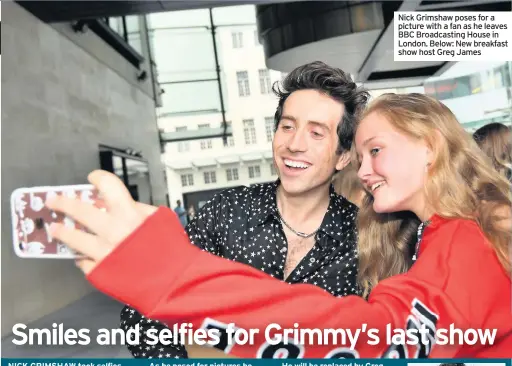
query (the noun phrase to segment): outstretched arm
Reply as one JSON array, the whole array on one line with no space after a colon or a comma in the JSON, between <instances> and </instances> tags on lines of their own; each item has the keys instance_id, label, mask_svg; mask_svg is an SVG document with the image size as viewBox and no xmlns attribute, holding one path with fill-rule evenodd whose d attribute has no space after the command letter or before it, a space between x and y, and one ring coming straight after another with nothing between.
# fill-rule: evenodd
<instances>
[{"instance_id":1,"label":"outstretched arm","mask_svg":"<svg viewBox=\"0 0 512 366\"><path fill-rule=\"evenodd\" d=\"M51 209L65 213L86 226L92 233L86 233L60 225L52 225L52 235L85 256L77 264L99 290L123 302L132 304L145 316L159 320L169 325L176 323L192 323L195 328L220 327L233 323L239 328L256 331L254 342L247 346L224 346L225 351L243 357L272 357L276 351L280 356L297 357L423 357L428 356L446 358L476 354L485 347L477 344L467 348L458 344L444 347L437 341L432 352L433 337L437 328L449 329L453 326L462 330L483 327L496 328L494 337L501 346L493 349L492 357L505 357L512 338L510 307L511 296L510 279L503 270L484 236L475 224L445 225L429 238L430 242L409 273L384 280L374 288L368 302L358 297L335 298L313 285L298 285L290 286L246 265L230 262L207 253L191 245L175 214L167 208L158 209L134 202L118 178L106 172L93 172L89 180L101 191L108 210L102 211L86 203L60 196L47 203ZM267 327L273 324L290 331L301 329L333 330L338 333L337 341L295 340L306 345L287 346L271 345L274 334L266 334ZM418 345L392 345L389 339L395 329L412 331L423 328L427 329L426 340ZM487 271L478 274L471 269L482 267ZM135 260L145 265L133 270ZM141 271L147 274L142 278L135 274ZM147 250L147 242L152 242L152 250ZM357 335L357 342L350 342Z\"/></svg>"},{"instance_id":2,"label":"outstretched arm","mask_svg":"<svg viewBox=\"0 0 512 366\"><path fill-rule=\"evenodd\" d=\"M322 358L327 357L425 357L431 352L430 346L414 347L398 347L386 344L387 324L392 328L419 328L424 323L429 330L431 340L437 326L447 327L449 322L456 322L460 328L468 325L442 291L423 281L403 276L388 280L376 287L368 302L357 296L337 298L312 285L288 285L246 265L233 263L204 252L189 244L188 239L179 226L179 220L168 210L163 208L150 218L128 239L108 256L87 278L102 291L112 296L135 305L142 314L170 325L177 322L191 322L195 328L216 326L224 327L233 322L237 328L258 330L253 345L224 347L224 351L243 357L273 357L275 353L284 352L290 357ZM266 342L273 334L265 334L270 324L275 324L274 333L281 334L277 329L339 329L360 335L356 344L339 336L336 346L331 340L325 346L313 341L311 345L271 345ZM141 270L148 274L143 280L129 269L135 255L142 260L138 263L146 263ZM157 248L158 256L154 252L142 251L140 243L149 241ZM452 357L458 353L458 347L450 347L441 353L441 357Z\"/></svg>"}]
</instances>

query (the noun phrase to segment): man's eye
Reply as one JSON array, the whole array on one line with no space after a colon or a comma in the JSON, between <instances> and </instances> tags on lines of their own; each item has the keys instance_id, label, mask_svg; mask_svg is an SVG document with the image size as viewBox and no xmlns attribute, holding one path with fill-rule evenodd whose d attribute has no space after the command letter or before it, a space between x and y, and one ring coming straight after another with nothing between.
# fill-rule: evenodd
<instances>
[{"instance_id":1,"label":"man's eye","mask_svg":"<svg viewBox=\"0 0 512 366\"><path fill-rule=\"evenodd\" d=\"M373 156L377 155L380 150L380 148L374 148L370 150L370 154Z\"/></svg>"},{"instance_id":2,"label":"man's eye","mask_svg":"<svg viewBox=\"0 0 512 366\"><path fill-rule=\"evenodd\" d=\"M322 137L324 136L320 133L313 131L312 133L314 137Z\"/></svg>"},{"instance_id":3,"label":"man's eye","mask_svg":"<svg viewBox=\"0 0 512 366\"><path fill-rule=\"evenodd\" d=\"M286 125L282 125L282 129L284 130L288 130L292 129L292 126Z\"/></svg>"}]
</instances>

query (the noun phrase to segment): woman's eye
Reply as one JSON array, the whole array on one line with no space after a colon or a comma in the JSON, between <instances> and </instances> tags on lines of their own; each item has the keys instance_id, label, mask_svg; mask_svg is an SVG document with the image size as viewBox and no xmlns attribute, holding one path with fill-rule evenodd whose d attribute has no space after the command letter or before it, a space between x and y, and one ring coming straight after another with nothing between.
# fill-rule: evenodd
<instances>
[{"instance_id":1,"label":"woman's eye","mask_svg":"<svg viewBox=\"0 0 512 366\"><path fill-rule=\"evenodd\" d=\"M377 155L380 150L380 148L374 148L370 150L370 154L373 156Z\"/></svg>"}]
</instances>

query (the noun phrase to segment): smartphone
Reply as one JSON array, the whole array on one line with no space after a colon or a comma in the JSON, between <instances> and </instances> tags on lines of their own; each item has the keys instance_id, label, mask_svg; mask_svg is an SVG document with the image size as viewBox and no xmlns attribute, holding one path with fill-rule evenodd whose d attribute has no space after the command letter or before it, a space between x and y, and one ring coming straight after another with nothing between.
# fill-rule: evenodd
<instances>
[{"instance_id":1,"label":"smartphone","mask_svg":"<svg viewBox=\"0 0 512 366\"><path fill-rule=\"evenodd\" d=\"M51 223L62 223L66 226L79 229L87 232L86 228L77 223L73 219L62 214L51 210L45 206L45 202L50 196L63 195L78 199L96 206L101 209L105 209L98 196L98 192L93 185L86 184L82 185L55 186L47 187L17 188L11 195L11 207L12 227L14 251L18 257L26 258L74 259L81 256L61 242L52 237L49 230Z\"/></svg>"}]
</instances>

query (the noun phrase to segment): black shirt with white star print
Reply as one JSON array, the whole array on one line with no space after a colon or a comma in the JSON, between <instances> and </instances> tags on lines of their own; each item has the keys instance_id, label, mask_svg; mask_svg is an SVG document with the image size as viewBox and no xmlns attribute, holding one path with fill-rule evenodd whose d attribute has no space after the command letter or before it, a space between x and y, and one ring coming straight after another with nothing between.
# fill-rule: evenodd
<instances>
[{"instance_id":1,"label":"black shirt with white star print","mask_svg":"<svg viewBox=\"0 0 512 366\"><path fill-rule=\"evenodd\" d=\"M186 229L191 242L202 249L222 257L250 265L290 284L301 283L309 283L322 288L335 296L360 295L360 290L357 285L357 254L355 221L357 213L357 207L335 192L331 185L330 190L330 202L321 226L315 236L315 244L285 280L284 270L288 245L277 211L276 194L279 181L272 183L260 184L249 187L243 186L226 190L218 194L203 207L194 220L190 222ZM146 318L127 305L121 313L121 327L126 331L139 324L140 338L140 345L129 345L128 348L135 358L187 358L186 350L182 346L168 345L148 345L147 330L154 328L161 330L167 328L163 324Z\"/></svg>"}]
</instances>

